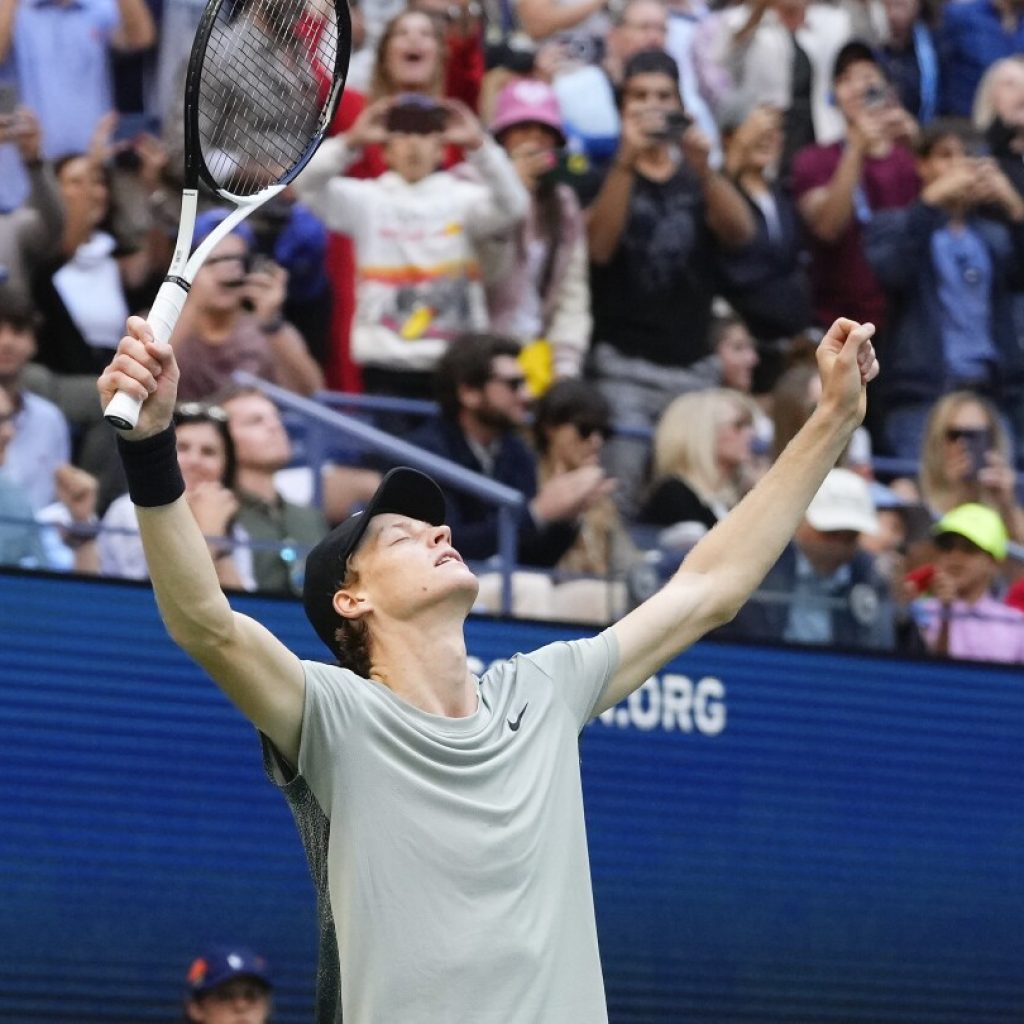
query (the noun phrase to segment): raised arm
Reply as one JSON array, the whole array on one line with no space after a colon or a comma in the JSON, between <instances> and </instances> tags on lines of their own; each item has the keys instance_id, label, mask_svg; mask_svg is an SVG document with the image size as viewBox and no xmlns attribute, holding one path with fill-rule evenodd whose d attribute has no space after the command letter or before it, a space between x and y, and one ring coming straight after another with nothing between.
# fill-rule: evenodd
<instances>
[{"instance_id":1,"label":"raised arm","mask_svg":"<svg viewBox=\"0 0 1024 1024\"><path fill-rule=\"evenodd\" d=\"M866 413L866 384L877 375L878 366L871 340L874 326L842 319L835 322L818 348L818 363L823 385L822 400L809 420L754 489L697 544L665 587L612 627L620 649L620 665L598 711L611 707L639 686L668 661L713 628L730 620L758 587L791 538L811 500Z\"/></svg>"},{"instance_id":2,"label":"raised arm","mask_svg":"<svg viewBox=\"0 0 1024 1024\"><path fill-rule=\"evenodd\" d=\"M111 363L99 378L98 387L104 407L119 388L145 399L136 429L122 436L121 446L150 575L163 621L172 639L203 667L250 721L266 734L289 761L297 763L304 696L304 675L299 659L256 621L232 611L223 593L206 542L183 494L170 424L177 393L178 368L170 346L157 344L148 325L140 317L132 317Z\"/></svg>"}]
</instances>

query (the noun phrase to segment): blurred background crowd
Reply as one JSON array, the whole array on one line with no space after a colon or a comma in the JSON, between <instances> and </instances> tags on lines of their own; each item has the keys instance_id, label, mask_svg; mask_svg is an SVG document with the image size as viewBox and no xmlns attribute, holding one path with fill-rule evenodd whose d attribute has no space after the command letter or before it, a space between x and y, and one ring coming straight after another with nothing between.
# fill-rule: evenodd
<instances>
[{"instance_id":1,"label":"blurred background crowd","mask_svg":"<svg viewBox=\"0 0 1024 1024\"><path fill-rule=\"evenodd\" d=\"M875 322L882 370L867 418L757 597L722 635L1024 663L1024 517L1018 484L1024 434L1024 4L1019 0L751 0L360 0L352 5L355 46L348 85L326 141L298 180L220 243L198 274L172 341L182 372L177 436L187 495L226 588L298 593L305 550L370 495L391 457L344 434L311 457L299 398L339 409L524 495L512 592L515 614L599 624L612 620L657 587L695 541L743 497L812 412L818 396L814 345L837 315ZM168 266L178 222L184 69L203 3L196 0L0 0L0 564L141 579L147 570L109 428L102 422L94 388L130 313L145 313ZM454 545L481 570L480 610L500 608L499 509L490 500L448 488ZM194 241L208 235L226 211L207 194ZM298 42L317 36L309 21L295 27Z\"/></svg>"}]
</instances>

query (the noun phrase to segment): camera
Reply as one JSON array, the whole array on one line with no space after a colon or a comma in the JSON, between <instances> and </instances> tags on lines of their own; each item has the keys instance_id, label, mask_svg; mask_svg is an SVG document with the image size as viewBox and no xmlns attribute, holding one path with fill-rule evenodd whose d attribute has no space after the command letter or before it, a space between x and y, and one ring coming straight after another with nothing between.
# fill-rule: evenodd
<instances>
[{"instance_id":1,"label":"camera","mask_svg":"<svg viewBox=\"0 0 1024 1024\"><path fill-rule=\"evenodd\" d=\"M693 119L685 110L675 109L665 113L662 125L657 129L648 132L648 138L659 141L675 141L693 124Z\"/></svg>"}]
</instances>

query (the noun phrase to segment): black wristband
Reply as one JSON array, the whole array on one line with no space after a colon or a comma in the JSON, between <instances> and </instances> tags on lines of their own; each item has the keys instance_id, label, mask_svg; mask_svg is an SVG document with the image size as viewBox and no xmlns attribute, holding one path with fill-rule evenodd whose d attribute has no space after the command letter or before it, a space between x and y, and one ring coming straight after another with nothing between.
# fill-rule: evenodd
<instances>
[{"instance_id":1,"label":"black wristband","mask_svg":"<svg viewBox=\"0 0 1024 1024\"><path fill-rule=\"evenodd\" d=\"M170 424L163 432L139 441L128 441L118 434L117 439L118 448L127 479L129 495L134 505L141 507L155 507L171 504L184 493L185 487L177 457L175 428Z\"/></svg>"}]
</instances>

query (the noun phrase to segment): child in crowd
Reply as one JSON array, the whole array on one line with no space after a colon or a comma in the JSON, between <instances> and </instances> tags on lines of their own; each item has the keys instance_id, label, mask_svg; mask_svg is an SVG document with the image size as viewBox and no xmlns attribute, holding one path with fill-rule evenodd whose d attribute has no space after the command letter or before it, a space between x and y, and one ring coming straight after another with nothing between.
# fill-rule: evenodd
<instances>
[{"instance_id":1,"label":"child in crowd","mask_svg":"<svg viewBox=\"0 0 1024 1024\"><path fill-rule=\"evenodd\" d=\"M477 258L476 240L512 231L527 213L529 198L505 153L484 132L472 112L460 103L410 94L391 100L381 100L367 108L347 133L325 143L296 183L298 196L333 230L350 235L355 243L357 270L357 306L352 336L352 357L362 366L366 391L417 398L432 396L432 371L451 338L462 331L486 328L488 319ZM338 176L356 161L365 145L383 142L390 171L376 180L359 180ZM445 144L462 146L477 180L467 174L439 171Z\"/></svg>"},{"instance_id":2,"label":"child in crowd","mask_svg":"<svg viewBox=\"0 0 1024 1024\"><path fill-rule=\"evenodd\" d=\"M932 652L946 657L1024 664L1024 613L1001 602L992 593L1007 553L1007 533L1001 517L992 508L976 503L967 503L950 511L934 527L936 554L933 564L917 570L907 579L911 591L925 595L914 606L915 615L921 625L926 644Z\"/></svg>"}]
</instances>

